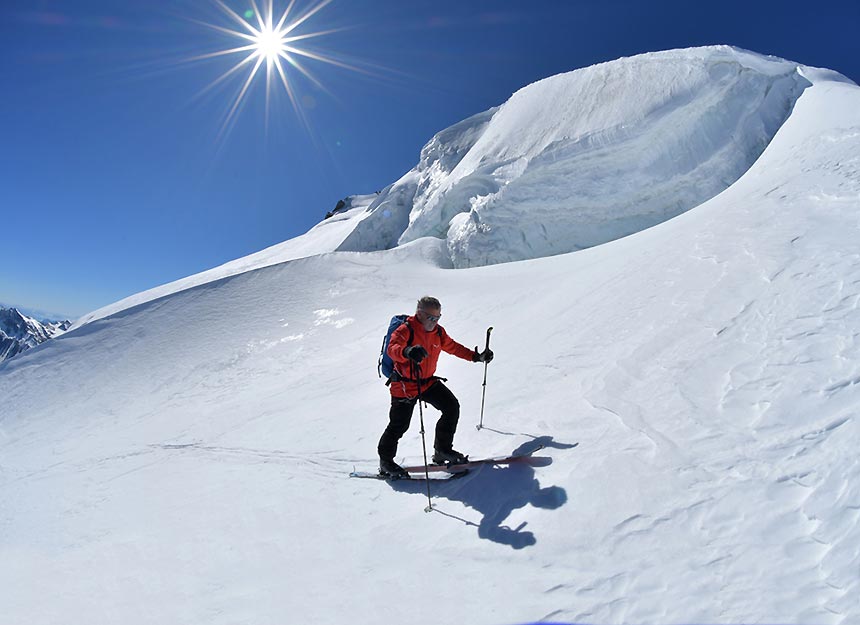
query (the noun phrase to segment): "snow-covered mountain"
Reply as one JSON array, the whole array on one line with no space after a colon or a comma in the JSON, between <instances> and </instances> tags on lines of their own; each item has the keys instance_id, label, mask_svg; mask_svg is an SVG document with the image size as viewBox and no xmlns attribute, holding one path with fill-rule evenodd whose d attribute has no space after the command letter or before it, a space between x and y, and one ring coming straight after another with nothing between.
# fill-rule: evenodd
<instances>
[{"instance_id":1,"label":"snow-covered mountain","mask_svg":"<svg viewBox=\"0 0 860 625\"><path fill-rule=\"evenodd\" d=\"M713 197L735 182L756 160L786 118L799 95L809 83L795 64L726 47L645 54L555 76L523 88L497 109L486 111L439 133L423 148L420 163L381 195L339 249L359 251L385 249L427 236L445 239L454 267L464 267L540 257L586 248L637 232L681 213Z\"/></svg>"},{"instance_id":2,"label":"snow-covered mountain","mask_svg":"<svg viewBox=\"0 0 860 625\"><path fill-rule=\"evenodd\" d=\"M428 236L446 242L435 262L446 267L466 267L542 257L582 249L631 234L679 214L718 194L740 177L758 157L787 116L798 96L810 83L804 74L816 71L775 57L766 57L726 45L646 54L589 67L543 80L519 90L505 104L476 115L436 134L422 149L418 165L380 193L349 197L307 234L214 269L133 296L80 318L78 325L186 288L247 271L328 251L379 251Z\"/></svg>"},{"instance_id":3,"label":"snow-covered mountain","mask_svg":"<svg viewBox=\"0 0 860 625\"><path fill-rule=\"evenodd\" d=\"M25 315L15 308L0 308L0 362L19 354L67 331L71 325L71 321L41 321Z\"/></svg>"},{"instance_id":4,"label":"snow-covered mountain","mask_svg":"<svg viewBox=\"0 0 860 625\"><path fill-rule=\"evenodd\" d=\"M436 135L413 173L291 242L95 312L64 336L0 365L0 613L11 622L42 623L435 622L452 617L480 625L535 621L608 623L775 622L842 624L860 622L860 418L860 88L835 73L720 47L632 57L531 85L497 108ZM426 514L424 485L349 479L351 468L374 468L376 443L387 421L388 397L374 366L387 320L426 293L441 298L447 332L465 344L478 344L491 324L496 358L489 367L484 428L477 430L483 367L449 358L440 365L463 409L456 447L477 457L543 444L539 466L484 467L459 480L431 487L437 512ZM399 451L409 463L422 458L417 416ZM604 205L583 170L604 181L615 161L618 172ZM651 189L655 200L644 213L630 213ZM574 243L575 253L558 253L567 234ZM422 413L430 429L437 415L429 408ZM676 191L682 204L664 204Z\"/></svg>"}]
</instances>

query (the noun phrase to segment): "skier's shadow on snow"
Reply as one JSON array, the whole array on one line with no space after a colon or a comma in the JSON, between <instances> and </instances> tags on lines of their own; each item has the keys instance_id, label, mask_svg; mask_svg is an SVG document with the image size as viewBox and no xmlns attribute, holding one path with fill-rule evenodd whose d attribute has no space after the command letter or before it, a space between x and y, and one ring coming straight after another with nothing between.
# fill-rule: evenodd
<instances>
[{"instance_id":1,"label":"skier's shadow on snow","mask_svg":"<svg viewBox=\"0 0 860 625\"><path fill-rule=\"evenodd\" d=\"M503 524L514 510L530 505L538 508L549 509L559 508L567 502L567 492L559 486L542 487L535 475L535 467L551 464L552 458L539 456L515 462L509 465L483 465L473 468L469 474L462 478L448 481L431 481L431 492L434 502L434 512L476 527L480 538L521 549L536 544L537 540L533 533L525 529L527 521L514 528ZM438 505L440 499L458 501L482 514L481 522L477 523L446 512ZM513 451L512 455L527 454L540 447L551 449L568 449L576 447L578 443L568 444L556 442L549 436L528 441ZM396 481L390 483L396 491L413 493L426 493L425 482Z\"/></svg>"}]
</instances>

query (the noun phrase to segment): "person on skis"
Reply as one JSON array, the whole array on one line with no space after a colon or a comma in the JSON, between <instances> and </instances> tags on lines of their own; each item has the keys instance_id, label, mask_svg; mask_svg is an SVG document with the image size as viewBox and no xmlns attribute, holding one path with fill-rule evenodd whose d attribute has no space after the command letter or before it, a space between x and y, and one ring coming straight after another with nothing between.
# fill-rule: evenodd
<instances>
[{"instance_id":1,"label":"person on skis","mask_svg":"<svg viewBox=\"0 0 860 625\"><path fill-rule=\"evenodd\" d=\"M452 339L438 322L441 316L441 304L437 298L426 296L418 300L416 312L392 333L387 352L394 363L394 373L390 379L391 404L388 425L378 443L381 474L396 477L407 477L406 471L394 461L399 440L408 430L416 402L419 398L442 412L435 429L434 453L432 459L434 463L458 463L466 461L466 457L453 449L453 440L458 423L460 406L456 397L435 374L438 358L442 351L472 362L492 362L493 352L488 348L481 352L470 349Z\"/></svg>"}]
</instances>

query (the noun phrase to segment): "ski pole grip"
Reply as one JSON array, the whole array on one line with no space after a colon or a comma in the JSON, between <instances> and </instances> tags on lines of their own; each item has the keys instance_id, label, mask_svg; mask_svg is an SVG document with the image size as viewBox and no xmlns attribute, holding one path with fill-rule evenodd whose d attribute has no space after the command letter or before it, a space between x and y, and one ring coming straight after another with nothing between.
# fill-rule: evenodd
<instances>
[{"instance_id":1,"label":"ski pole grip","mask_svg":"<svg viewBox=\"0 0 860 625\"><path fill-rule=\"evenodd\" d=\"M489 349L490 337L493 327L489 327L487 331L486 338L486 344L485 349Z\"/></svg>"}]
</instances>

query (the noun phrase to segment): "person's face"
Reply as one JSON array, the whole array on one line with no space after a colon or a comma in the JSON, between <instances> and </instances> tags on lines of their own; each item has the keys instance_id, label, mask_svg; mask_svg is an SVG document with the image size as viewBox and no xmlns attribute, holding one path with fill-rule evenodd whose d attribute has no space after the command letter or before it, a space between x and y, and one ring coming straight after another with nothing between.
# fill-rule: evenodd
<instances>
[{"instance_id":1,"label":"person's face","mask_svg":"<svg viewBox=\"0 0 860 625\"><path fill-rule=\"evenodd\" d=\"M425 309L419 309L416 314L416 317L423 326L426 331L432 331L436 326L441 316L441 310L437 308L427 308Z\"/></svg>"}]
</instances>

